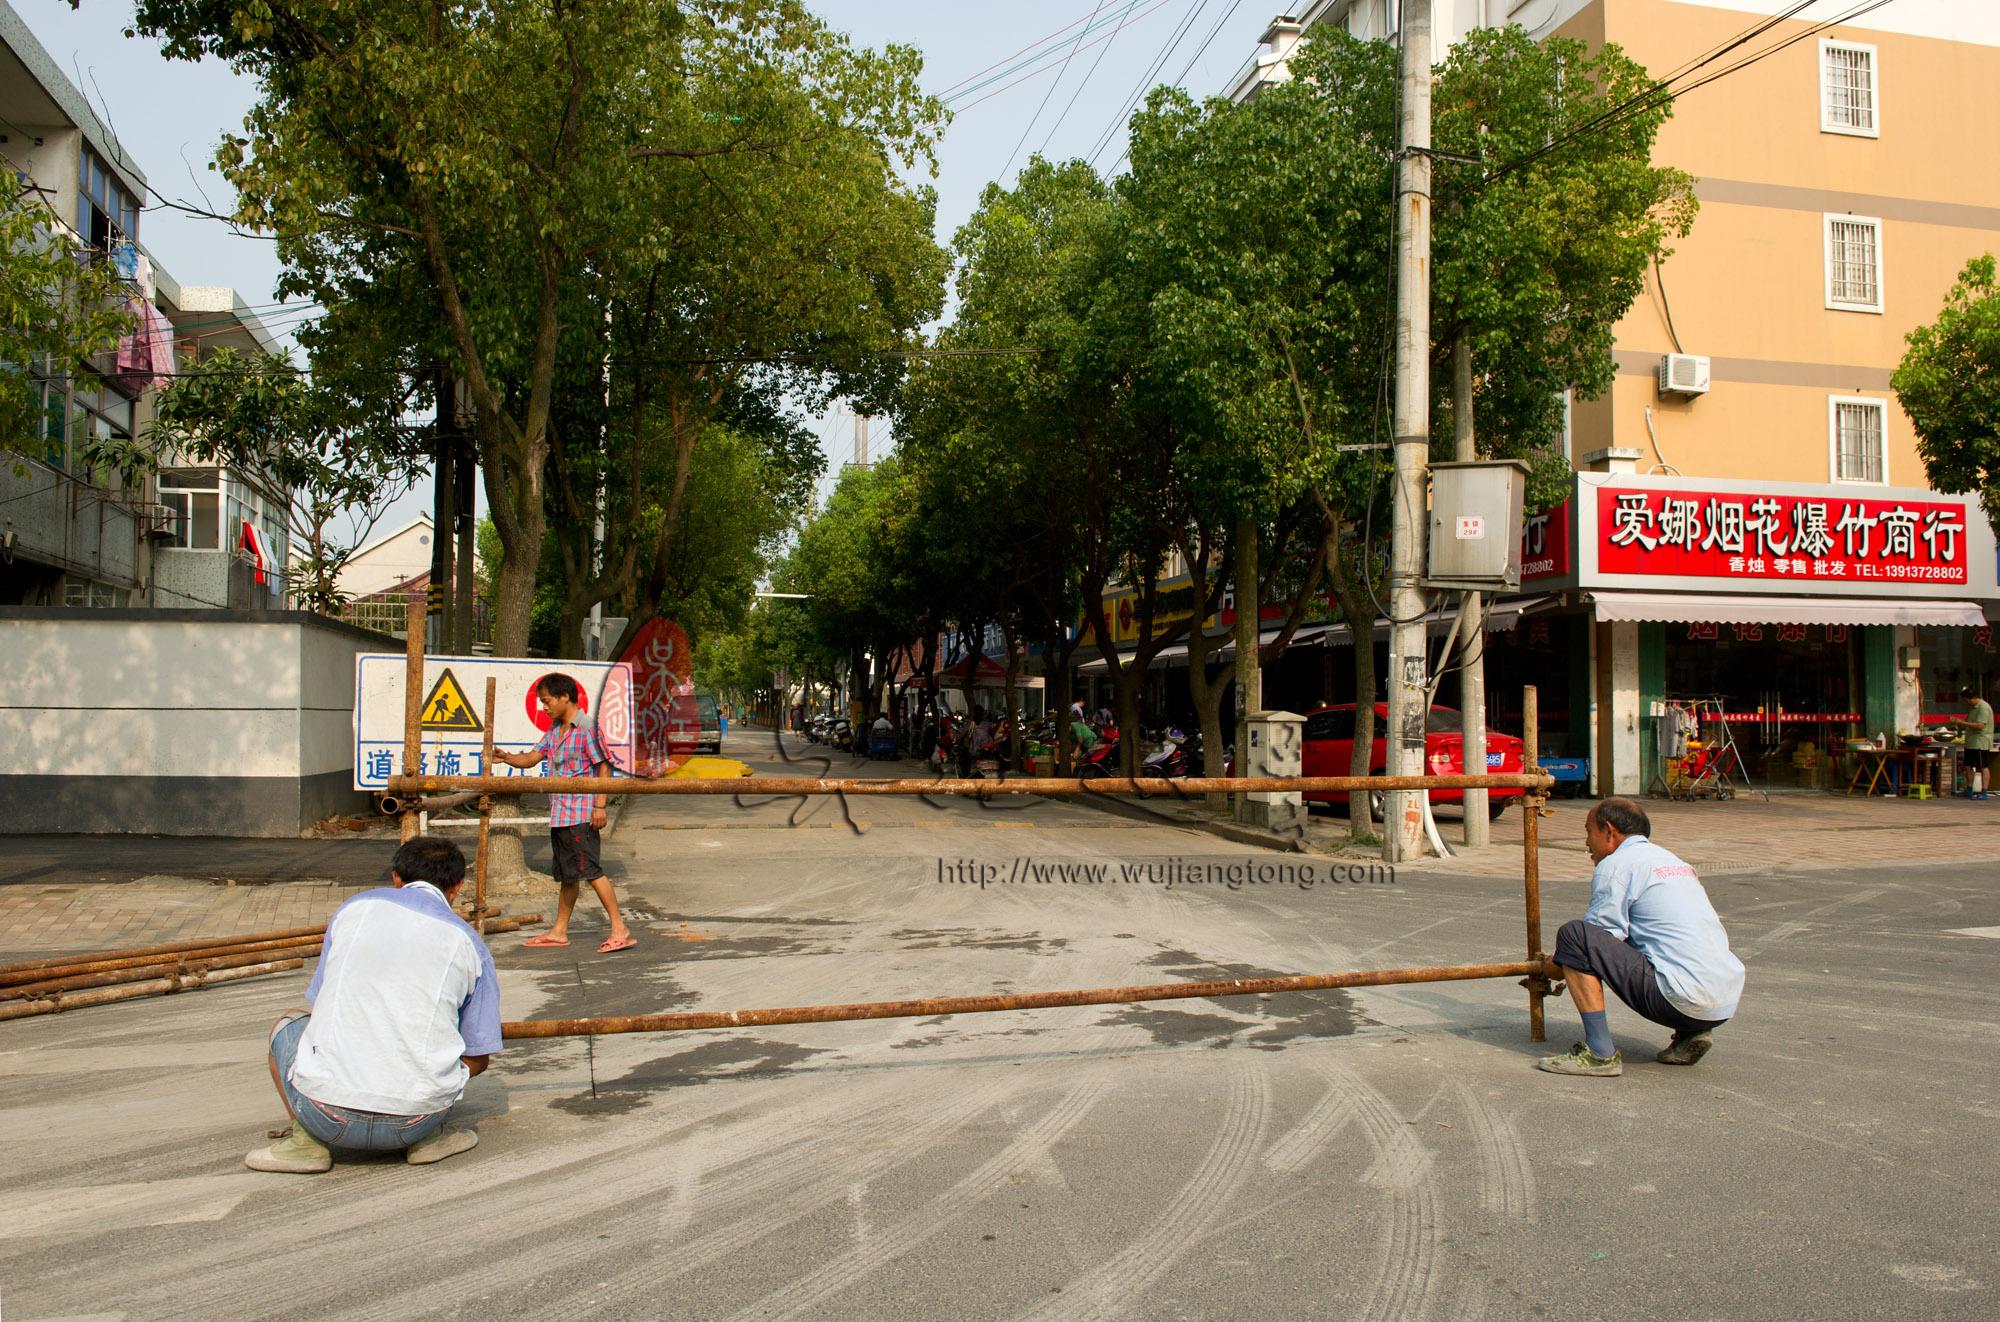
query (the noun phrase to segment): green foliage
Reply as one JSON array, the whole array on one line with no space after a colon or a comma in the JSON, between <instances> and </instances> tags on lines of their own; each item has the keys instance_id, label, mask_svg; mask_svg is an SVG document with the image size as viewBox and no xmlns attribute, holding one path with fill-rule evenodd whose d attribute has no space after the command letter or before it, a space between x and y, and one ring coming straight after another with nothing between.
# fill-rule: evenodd
<instances>
[{"instance_id":1,"label":"green foliage","mask_svg":"<svg viewBox=\"0 0 2000 1322\"><path fill-rule=\"evenodd\" d=\"M469 394L499 547L496 650L520 650L543 546L552 424L582 416L608 356L622 440L600 440L602 470L621 476L660 451L672 456L674 479L632 510L630 536L651 535L648 575L635 585L641 610L658 598L681 520L695 442L733 395L749 387L883 399L899 375L894 350L939 307L945 263L929 235L934 199L900 174L929 162L944 110L918 89L919 59L911 49L857 50L797 1L497 0L443 8L370 0L295 9L261 0L140 0L135 24L181 58L219 57L259 80L263 96L217 160L241 198L239 221L275 232L291 290L336 303L370 284L406 289L433 314ZM591 581L588 600L603 600L629 584ZM582 471L585 428L564 438ZM558 498L558 523L575 518Z\"/></svg>"},{"instance_id":2,"label":"green foliage","mask_svg":"<svg viewBox=\"0 0 2000 1322\"><path fill-rule=\"evenodd\" d=\"M309 610L335 612L343 600L337 582L340 571L391 501L411 487L423 461L428 435L401 420L403 400L394 396L354 397L325 379L307 377L281 354L242 355L223 347L172 381L157 399L153 421L143 441L151 461L230 466L244 472L265 474L289 498L286 511L294 548L294 597ZM350 520L348 535L336 536L336 522Z\"/></svg>"},{"instance_id":3,"label":"green foliage","mask_svg":"<svg viewBox=\"0 0 2000 1322\"><path fill-rule=\"evenodd\" d=\"M1900 402L1915 427L1929 483L1937 490L1954 493L1979 492L1995 530L2000 533L2000 289L1996 289L1996 261L1990 252L1966 263L1934 323L1913 329L1907 336L1908 349L1891 380Z\"/></svg>"},{"instance_id":4,"label":"green foliage","mask_svg":"<svg viewBox=\"0 0 2000 1322\"><path fill-rule=\"evenodd\" d=\"M0 199L0 444L24 453L38 453L42 447L35 439L43 426L33 373L63 379L79 366L113 349L134 322L127 305L132 295L103 256L74 250L52 221L39 195L23 186Z\"/></svg>"}]
</instances>

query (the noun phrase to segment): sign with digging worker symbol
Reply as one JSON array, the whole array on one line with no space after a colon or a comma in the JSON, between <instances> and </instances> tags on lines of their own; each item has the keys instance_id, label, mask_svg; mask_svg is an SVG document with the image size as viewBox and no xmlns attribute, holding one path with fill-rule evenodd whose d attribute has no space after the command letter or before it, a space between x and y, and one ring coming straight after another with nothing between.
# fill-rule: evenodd
<instances>
[{"instance_id":1,"label":"sign with digging worker symbol","mask_svg":"<svg viewBox=\"0 0 2000 1322\"><path fill-rule=\"evenodd\" d=\"M543 678L559 673L577 681L584 721L593 724L617 774L632 774L635 768L634 683L630 664L551 659L426 656L421 679L424 697L420 711L420 770L421 774L530 776L540 771L498 764L482 767L486 683L489 676L497 682L492 733L496 749L522 753L536 746L549 722L535 692ZM401 772L406 660L403 654L365 654L356 658L354 723L355 789L385 791L390 776Z\"/></svg>"},{"instance_id":2,"label":"sign with digging worker symbol","mask_svg":"<svg viewBox=\"0 0 2000 1322\"><path fill-rule=\"evenodd\" d=\"M457 731L477 733L483 731L483 724L475 714L471 703L451 669L447 667L424 699L420 721L422 729L428 731Z\"/></svg>"}]
</instances>

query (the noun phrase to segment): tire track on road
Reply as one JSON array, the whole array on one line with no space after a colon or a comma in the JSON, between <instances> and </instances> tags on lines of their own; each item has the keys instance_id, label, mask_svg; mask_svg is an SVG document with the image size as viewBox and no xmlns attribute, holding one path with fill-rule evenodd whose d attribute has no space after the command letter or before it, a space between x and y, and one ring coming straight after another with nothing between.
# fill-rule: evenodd
<instances>
[{"instance_id":1,"label":"tire track on road","mask_svg":"<svg viewBox=\"0 0 2000 1322\"><path fill-rule=\"evenodd\" d=\"M793 1285L764 1297L735 1314L736 1318L800 1316L869 1277L881 1267L912 1252L993 1193L999 1181L1013 1171L1042 1157L1107 1096L1109 1080L1099 1073L1076 1086L1034 1124L1000 1152L912 1214L887 1229L879 1230L850 1252L823 1265Z\"/></svg>"},{"instance_id":2,"label":"tire track on road","mask_svg":"<svg viewBox=\"0 0 2000 1322\"><path fill-rule=\"evenodd\" d=\"M1256 1149L1269 1116L1270 1082L1265 1061L1246 1055L1234 1062L1228 1101L1215 1138L1200 1165L1143 1233L1121 1252L1063 1287L1063 1293L1020 1316L1038 1322L1075 1318L1099 1319L1119 1314L1191 1247L1206 1225L1222 1216L1230 1200L1247 1184L1253 1172Z\"/></svg>"},{"instance_id":3,"label":"tire track on road","mask_svg":"<svg viewBox=\"0 0 2000 1322\"><path fill-rule=\"evenodd\" d=\"M1481 1171L1481 1205L1486 1212L1534 1224L1538 1219L1536 1183L1523 1140L1511 1120L1495 1112L1470 1086L1457 1079L1452 1082L1478 1153Z\"/></svg>"}]
</instances>

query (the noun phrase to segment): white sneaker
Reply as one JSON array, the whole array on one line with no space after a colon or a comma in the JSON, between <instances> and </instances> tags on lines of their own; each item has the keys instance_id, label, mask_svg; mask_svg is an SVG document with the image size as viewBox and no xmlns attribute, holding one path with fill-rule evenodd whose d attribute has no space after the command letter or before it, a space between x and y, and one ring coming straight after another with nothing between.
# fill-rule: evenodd
<instances>
[{"instance_id":1,"label":"white sneaker","mask_svg":"<svg viewBox=\"0 0 2000 1322\"><path fill-rule=\"evenodd\" d=\"M431 1164L471 1149L479 1143L477 1133L470 1129L447 1128L405 1150L406 1163L416 1165Z\"/></svg>"}]
</instances>

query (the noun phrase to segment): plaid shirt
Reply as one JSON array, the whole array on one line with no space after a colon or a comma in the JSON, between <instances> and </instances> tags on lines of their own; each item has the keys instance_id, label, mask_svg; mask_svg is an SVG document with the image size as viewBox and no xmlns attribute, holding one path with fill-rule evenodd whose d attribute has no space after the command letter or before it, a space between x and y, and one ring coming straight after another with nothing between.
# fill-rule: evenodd
<instances>
[{"instance_id":1,"label":"plaid shirt","mask_svg":"<svg viewBox=\"0 0 2000 1322\"><path fill-rule=\"evenodd\" d=\"M593 724L584 726L572 723L564 726L552 725L532 751L543 756L545 774L549 776L590 776L598 763L609 761ZM589 823L595 808L595 795L590 793L552 794L550 804L550 825L556 827Z\"/></svg>"}]
</instances>

